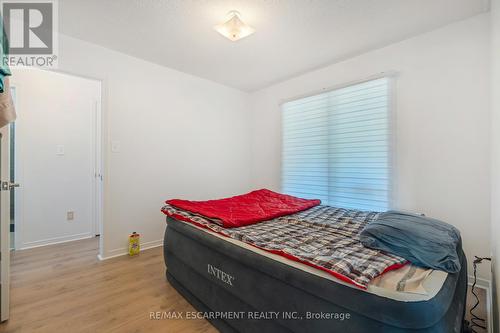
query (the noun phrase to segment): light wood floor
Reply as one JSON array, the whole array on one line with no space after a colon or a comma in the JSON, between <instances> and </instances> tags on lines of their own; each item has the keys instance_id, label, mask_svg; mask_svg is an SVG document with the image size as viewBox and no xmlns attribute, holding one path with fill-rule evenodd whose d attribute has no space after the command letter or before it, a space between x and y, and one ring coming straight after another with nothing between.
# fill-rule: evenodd
<instances>
[{"instance_id":1,"label":"light wood floor","mask_svg":"<svg viewBox=\"0 0 500 333\"><path fill-rule=\"evenodd\" d=\"M103 261L97 259L98 239L89 239L12 253L11 282L11 317L9 321L0 325L0 332L49 332L53 333L66 332L76 333L83 332L107 333L150 332L217 332L206 320L150 320L150 311L183 312L194 311L194 308L177 293L165 279L162 251L161 247L143 251L139 256L130 258L125 256ZM485 318L485 296L483 290L479 290L482 303L477 314Z\"/></svg>"},{"instance_id":2,"label":"light wood floor","mask_svg":"<svg viewBox=\"0 0 500 333\"><path fill-rule=\"evenodd\" d=\"M150 320L150 311L194 311L194 308L177 293L165 279L165 271L161 247L144 251L137 257L124 256L104 261L97 260L98 246L98 239L89 239L12 253L11 280L11 312L10 319L0 326L0 332L35 332L39 333L118 332L217 332L206 320Z\"/></svg>"}]
</instances>

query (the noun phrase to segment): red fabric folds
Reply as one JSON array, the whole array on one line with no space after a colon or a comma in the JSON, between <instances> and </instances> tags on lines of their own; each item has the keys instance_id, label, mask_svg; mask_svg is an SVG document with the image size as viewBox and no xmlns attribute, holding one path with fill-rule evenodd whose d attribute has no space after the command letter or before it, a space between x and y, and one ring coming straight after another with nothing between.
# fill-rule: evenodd
<instances>
[{"instance_id":1,"label":"red fabric folds","mask_svg":"<svg viewBox=\"0 0 500 333\"><path fill-rule=\"evenodd\" d=\"M261 189L246 194L223 199L204 201L192 201L176 199L167 200L166 203L178 208L212 219L219 220L223 227L228 228L239 227L253 224L302 211L318 205L322 202L316 199L304 199L278 193L265 189Z\"/></svg>"}]
</instances>

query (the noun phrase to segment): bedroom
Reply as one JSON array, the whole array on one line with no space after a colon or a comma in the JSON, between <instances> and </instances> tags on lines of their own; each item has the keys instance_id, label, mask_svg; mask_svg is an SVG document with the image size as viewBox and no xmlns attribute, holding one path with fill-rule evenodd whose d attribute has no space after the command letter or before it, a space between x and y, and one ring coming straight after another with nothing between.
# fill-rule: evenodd
<instances>
[{"instance_id":1,"label":"bedroom","mask_svg":"<svg viewBox=\"0 0 500 333\"><path fill-rule=\"evenodd\" d=\"M103 189L91 197L103 221L96 232L67 242L11 251L10 265L2 254L2 319L9 308L10 316L0 327L5 332L57 331L94 332L127 331L276 331L275 324L284 331L325 331L324 324L334 331L465 331L461 316L470 322L475 297L469 293L466 305L454 300L468 289L462 286L433 306L456 305L454 317L414 320L407 312L424 317L428 306L398 312L396 307L439 300L431 295L447 289L440 286L426 295L406 292L414 302L371 293L362 276L361 287L345 281L334 268L315 265L301 256L282 256L244 243L238 230L263 231L266 221L301 216L298 210L251 215L249 226L224 229L236 239L197 228L188 222L170 221L167 229L162 208L166 200L180 199L201 201L233 197L261 189L305 199L321 199L322 205L364 211L395 211L413 213L411 223L435 228L444 222L459 231L467 265L459 272L423 271L428 274L472 284L474 257L488 258L477 264L476 288L480 302L474 313L485 321L475 320L477 332L498 330L497 284L500 185L499 107L500 11L498 0L326 1L101 1L61 0L51 2L52 63L44 62L38 69L19 66L19 61L30 59L29 51L6 52L16 99L17 125L23 126L23 116L38 109L24 107L43 87L47 101L60 105L58 88L32 82L56 75L95 81L99 84L101 117L94 130L101 131L95 150L102 162L92 181ZM235 204L236 211L252 212L250 203L222 201L213 215L197 211L210 222ZM223 314L237 316L239 312L287 315L290 319L207 318ZM12 179L3 166L2 179L21 185L13 190L25 200L33 187L25 179ZM402 318L388 323L363 307L375 299L385 300L378 305L387 318ZM2 11L8 35L16 25L7 5L18 1L3 1ZM2 253L8 249L9 223L2 208ZM128 256L131 233L139 233L140 255ZM339 304L318 304L318 288L332 294ZM256 299L228 291L232 284L241 290L256 285ZM77 219L81 214L73 203L61 207L61 225L68 225L65 212L75 210ZM49 145L53 156L63 144L69 159L72 147L62 139ZM365 223L376 227L378 216L366 218L355 236L364 235ZM212 252L211 245L239 257L239 261ZM262 275L237 265L270 267ZM57 128L79 125L61 120L61 126L46 127L47 136ZM47 216L63 203L56 201L37 217ZM164 247L169 271L180 285L165 277ZM402 250L393 264L412 262ZM303 321L292 317L304 311L314 317ZM265 192L256 205L264 205L273 194ZM25 173L31 168L35 176L42 165L24 165ZM408 240L417 240L416 230L405 230ZM188 270L195 260L201 260L198 273ZM314 238L322 242L332 238L337 231ZM297 279L280 284L274 275ZM181 291L188 288L201 305ZM48 194L59 193L58 189L40 187ZM21 130L15 140L20 149L23 139ZM333 312L345 319L320 317ZM423 245L414 249L432 257ZM289 299L290 308L274 301ZM3 301L10 288L10 307ZM203 256L194 256L193 249L202 249ZM189 283L207 288L197 292ZM12 49L17 35L9 35ZM445 239L433 245L443 249ZM286 289L294 283L304 287ZM34 30L42 40L47 36ZM292 309L302 303L305 309Z\"/></svg>"}]
</instances>

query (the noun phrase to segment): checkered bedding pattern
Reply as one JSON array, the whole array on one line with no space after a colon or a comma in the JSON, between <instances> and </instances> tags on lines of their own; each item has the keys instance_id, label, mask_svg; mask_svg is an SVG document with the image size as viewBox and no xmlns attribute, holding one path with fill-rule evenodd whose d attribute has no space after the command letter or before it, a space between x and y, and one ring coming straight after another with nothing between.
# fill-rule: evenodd
<instances>
[{"instance_id":1,"label":"checkered bedding pattern","mask_svg":"<svg viewBox=\"0 0 500 333\"><path fill-rule=\"evenodd\" d=\"M364 247L359 240L359 234L367 223L376 219L380 213L366 211L350 210L328 206L320 205L301 212L251 225L235 228L224 228L207 218L167 205L161 209L165 214L174 218L190 222L217 233L246 243L267 251L282 255L328 272L340 279L350 282L361 288L365 289L370 281L387 270L393 269L405 264L406 260L397 256Z\"/></svg>"}]
</instances>

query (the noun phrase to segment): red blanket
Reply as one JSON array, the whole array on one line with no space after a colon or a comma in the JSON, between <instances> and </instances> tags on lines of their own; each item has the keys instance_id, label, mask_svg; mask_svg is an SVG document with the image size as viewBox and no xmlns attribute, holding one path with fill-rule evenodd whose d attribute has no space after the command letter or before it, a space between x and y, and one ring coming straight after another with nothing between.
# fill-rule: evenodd
<instances>
[{"instance_id":1,"label":"red blanket","mask_svg":"<svg viewBox=\"0 0 500 333\"><path fill-rule=\"evenodd\" d=\"M167 204L202 216L208 218L216 220L226 228L238 227L253 224L260 222L295 213L311 208L320 204L321 200L310 200L277 193L266 189L261 189L246 194L218 200L200 201L193 201L174 199L166 201Z\"/></svg>"}]
</instances>

